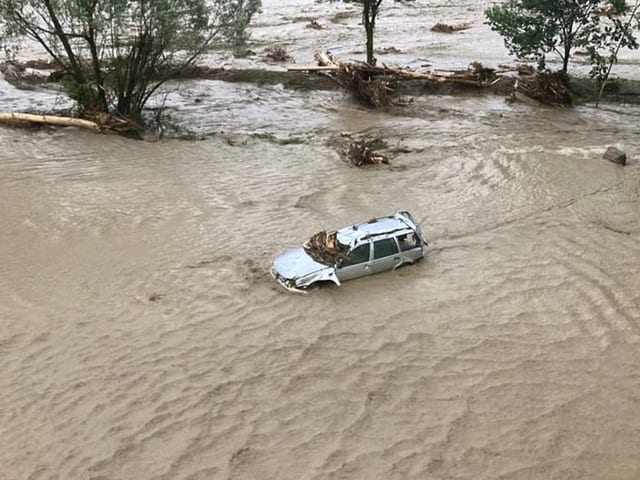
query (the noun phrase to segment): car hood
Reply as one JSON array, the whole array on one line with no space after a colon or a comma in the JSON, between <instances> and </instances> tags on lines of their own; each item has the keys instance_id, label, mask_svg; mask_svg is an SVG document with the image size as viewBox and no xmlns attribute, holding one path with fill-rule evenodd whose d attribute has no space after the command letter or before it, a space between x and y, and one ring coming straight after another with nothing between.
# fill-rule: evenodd
<instances>
[{"instance_id":1,"label":"car hood","mask_svg":"<svg viewBox=\"0 0 640 480\"><path fill-rule=\"evenodd\" d=\"M293 279L325 269L329 269L333 270L333 267L317 262L310 257L302 248L298 248L286 252L275 259L273 265L276 272L285 278L289 279Z\"/></svg>"}]
</instances>

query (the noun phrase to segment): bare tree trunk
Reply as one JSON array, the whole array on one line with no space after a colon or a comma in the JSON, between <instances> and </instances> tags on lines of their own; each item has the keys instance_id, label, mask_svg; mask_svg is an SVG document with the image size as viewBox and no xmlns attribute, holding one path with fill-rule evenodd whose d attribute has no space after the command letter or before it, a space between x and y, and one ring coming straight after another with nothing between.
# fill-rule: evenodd
<instances>
[{"instance_id":1,"label":"bare tree trunk","mask_svg":"<svg viewBox=\"0 0 640 480\"><path fill-rule=\"evenodd\" d=\"M374 66L376 64L376 60L374 56L374 24L370 23L370 24L366 26L366 52L367 58L366 62L370 65Z\"/></svg>"},{"instance_id":2,"label":"bare tree trunk","mask_svg":"<svg viewBox=\"0 0 640 480\"><path fill-rule=\"evenodd\" d=\"M571 44L571 40L567 39L564 47L563 64L562 71L565 75L567 73L569 60L570 58Z\"/></svg>"},{"instance_id":3,"label":"bare tree trunk","mask_svg":"<svg viewBox=\"0 0 640 480\"><path fill-rule=\"evenodd\" d=\"M366 62L370 65L375 66L376 62L374 55L374 36L376 20L382 0L363 0L363 22L366 34L366 52L367 58Z\"/></svg>"},{"instance_id":4,"label":"bare tree trunk","mask_svg":"<svg viewBox=\"0 0 640 480\"><path fill-rule=\"evenodd\" d=\"M95 32L92 24L89 28L87 41L88 41L91 54L94 75L97 91L100 111L107 113L109 109L105 91L104 82L97 49Z\"/></svg>"}]
</instances>

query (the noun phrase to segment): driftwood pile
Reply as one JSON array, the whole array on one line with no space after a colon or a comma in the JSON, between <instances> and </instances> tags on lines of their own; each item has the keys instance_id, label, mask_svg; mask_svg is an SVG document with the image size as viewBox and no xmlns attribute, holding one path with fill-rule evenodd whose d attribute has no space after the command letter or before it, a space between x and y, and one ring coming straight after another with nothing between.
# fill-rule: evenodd
<instances>
[{"instance_id":1,"label":"driftwood pile","mask_svg":"<svg viewBox=\"0 0 640 480\"><path fill-rule=\"evenodd\" d=\"M96 123L98 126L99 131L103 132L122 133L141 131L142 127L129 120L117 116L102 112L84 112L83 117Z\"/></svg>"},{"instance_id":2,"label":"driftwood pile","mask_svg":"<svg viewBox=\"0 0 640 480\"><path fill-rule=\"evenodd\" d=\"M328 67L331 71L330 77L342 88L347 91L351 91L357 97L362 100L367 104L375 108L385 108L391 105L391 96L393 89L389 80L379 77L385 70L365 64L348 64L339 62L335 60L327 53L318 53L315 57L320 67ZM378 72L378 78L375 77Z\"/></svg>"},{"instance_id":3,"label":"driftwood pile","mask_svg":"<svg viewBox=\"0 0 640 480\"><path fill-rule=\"evenodd\" d=\"M526 65L499 71L485 67L480 62L473 62L466 70L440 71L416 71L404 68L371 65L364 63L344 63L337 60L327 53L318 53L315 57L318 65L306 67L289 67L289 71L323 72L344 89L353 93L355 97L362 100L366 104L375 108L385 109L392 105L392 95L399 82L413 80L423 81L427 85L441 85L445 84L460 85L478 88L489 87L496 84L501 80L498 74L513 71L525 77L515 81L515 93L512 99L520 95L533 99L541 103L554 106L570 106L575 103L566 76L558 72L541 72L536 75L533 68ZM355 149L349 160L358 165L360 157L369 158L363 146L354 145ZM442 31L454 31L462 29L463 25L445 26L437 27ZM362 155L358 154L358 148L362 149ZM368 163L385 163L373 161Z\"/></svg>"},{"instance_id":4,"label":"driftwood pile","mask_svg":"<svg viewBox=\"0 0 640 480\"><path fill-rule=\"evenodd\" d=\"M307 254L313 258L317 262L327 265L334 265L344 261L347 257L348 247L342 244L337 240L337 231L325 231L323 230L313 235L308 241L304 243L303 248Z\"/></svg>"},{"instance_id":5,"label":"driftwood pile","mask_svg":"<svg viewBox=\"0 0 640 480\"><path fill-rule=\"evenodd\" d=\"M375 108L386 108L391 106L394 86L398 81L419 80L439 84L447 83L480 87L491 85L497 78L494 70L482 67L482 65L477 63L471 65L469 69L454 71L420 72L408 69L396 68L385 66L375 66L364 63L344 63L337 60L327 53L319 53L315 56L318 66L300 67L288 67L289 71L323 72L345 90L351 92L366 104Z\"/></svg>"},{"instance_id":6,"label":"driftwood pile","mask_svg":"<svg viewBox=\"0 0 640 480\"><path fill-rule=\"evenodd\" d=\"M569 88L567 77L560 72L539 72L538 74L518 81L515 85L515 91L516 97L521 94L547 105L560 107L571 106L574 104L573 96Z\"/></svg>"}]
</instances>

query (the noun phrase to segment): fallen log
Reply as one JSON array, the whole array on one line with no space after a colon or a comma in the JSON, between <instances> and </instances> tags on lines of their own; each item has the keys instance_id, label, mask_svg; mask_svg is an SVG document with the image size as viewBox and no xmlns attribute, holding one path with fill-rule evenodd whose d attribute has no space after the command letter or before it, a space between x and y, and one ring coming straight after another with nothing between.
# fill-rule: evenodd
<instances>
[{"instance_id":1,"label":"fallen log","mask_svg":"<svg viewBox=\"0 0 640 480\"><path fill-rule=\"evenodd\" d=\"M287 71L294 72L300 72L305 71L314 72L331 71L335 71L340 70L340 66L291 66L287 67Z\"/></svg>"},{"instance_id":2,"label":"fallen log","mask_svg":"<svg viewBox=\"0 0 640 480\"><path fill-rule=\"evenodd\" d=\"M21 113L0 113L0 123L4 123L18 125L26 123L31 123L58 126L72 126L96 131L100 131L101 129L98 123L88 120L76 118L65 117L46 115L40 115Z\"/></svg>"},{"instance_id":3,"label":"fallen log","mask_svg":"<svg viewBox=\"0 0 640 480\"><path fill-rule=\"evenodd\" d=\"M21 113L0 113L0 123L12 124L20 126L28 123L42 125L69 127L77 127L101 133L123 133L138 132L143 131L141 127L129 120L125 119L103 112L98 112L88 111L83 114L86 118L79 118L50 115L44 115Z\"/></svg>"}]
</instances>

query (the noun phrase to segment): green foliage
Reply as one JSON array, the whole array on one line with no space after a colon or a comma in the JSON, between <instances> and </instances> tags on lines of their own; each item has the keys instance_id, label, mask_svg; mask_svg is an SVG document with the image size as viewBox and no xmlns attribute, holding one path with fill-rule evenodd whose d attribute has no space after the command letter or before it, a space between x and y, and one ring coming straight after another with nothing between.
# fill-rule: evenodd
<instances>
[{"instance_id":1,"label":"green foliage","mask_svg":"<svg viewBox=\"0 0 640 480\"><path fill-rule=\"evenodd\" d=\"M99 96L93 85L89 83L79 83L75 80L67 76L62 83L65 92L71 99L75 101L85 109L88 110L99 109Z\"/></svg>"},{"instance_id":2,"label":"green foliage","mask_svg":"<svg viewBox=\"0 0 640 480\"><path fill-rule=\"evenodd\" d=\"M638 49L639 45L637 39L634 34L634 30L638 28L639 22L637 11L640 6L640 2L636 1L635 6L631 9L625 4L614 7L616 14L610 17L602 24L600 29L594 29L590 32L586 48L589 54L592 66L591 75L601 83L606 82L610 73L612 65L616 63L619 50L623 48L632 49Z\"/></svg>"},{"instance_id":3,"label":"green foliage","mask_svg":"<svg viewBox=\"0 0 640 480\"><path fill-rule=\"evenodd\" d=\"M113 113L139 121L145 104L161 85L193 64L216 39L227 36L233 41L246 41L248 23L260 7L260 0L0 0L0 44L9 45L12 38L26 36L40 44L66 75L65 91L85 109L94 109Z\"/></svg>"},{"instance_id":4,"label":"green foliage","mask_svg":"<svg viewBox=\"0 0 640 480\"><path fill-rule=\"evenodd\" d=\"M253 16L261 11L261 0L236 0L229 2L227 7L222 13L222 20L221 22L224 27L223 32L235 48L243 47L246 43L250 34L248 28Z\"/></svg>"},{"instance_id":5,"label":"green foliage","mask_svg":"<svg viewBox=\"0 0 640 480\"><path fill-rule=\"evenodd\" d=\"M541 70L545 68L546 56L553 51L561 58L563 66L561 70L566 73L572 51L576 48L583 48L590 52L595 74L602 70L600 66L606 57L601 56L602 49L609 50L622 39L624 46L634 48L635 40L630 29L621 31L622 22L618 16L626 14L628 8L624 0L506 0L503 4L492 7L486 10L487 23L504 38L505 44L511 54L537 61Z\"/></svg>"}]
</instances>

